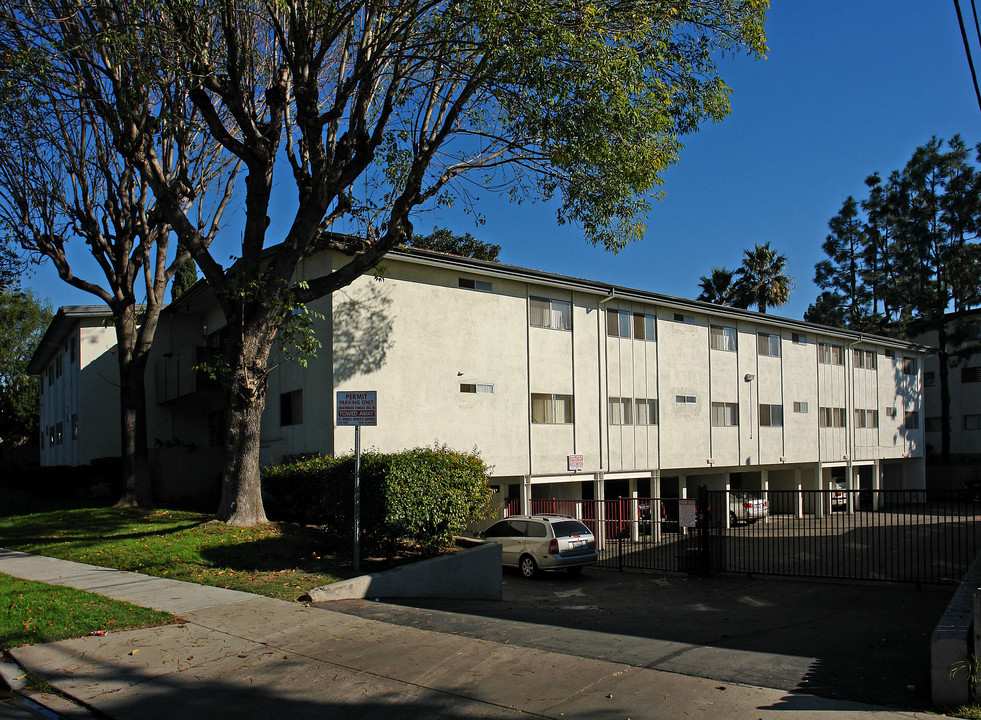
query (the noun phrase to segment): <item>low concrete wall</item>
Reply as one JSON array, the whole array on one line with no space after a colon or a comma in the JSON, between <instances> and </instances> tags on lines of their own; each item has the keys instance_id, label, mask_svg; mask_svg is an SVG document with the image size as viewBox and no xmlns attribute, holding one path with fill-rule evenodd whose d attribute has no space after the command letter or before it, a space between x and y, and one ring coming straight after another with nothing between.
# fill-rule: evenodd
<instances>
[{"instance_id":1,"label":"low concrete wall","mask_svg":"<svg viewBox=\"0 0 981 720\"><path fill-rule=\"evenodd\" d=\"M944 707L968 704L970 697L970 655L978 653L973 644L974 608L974 598L981 587L981 555L979 555L966 573L940 621L931 635L931 686L933 702L938 706Z\"/></svg>"},{"instance_id":2,"label":"low concrete wall","mask_svg":"<svg viewBox=\"0 0 981 720\"><path fill-rule=\"evenodd\" d=\"M429 598L502 599L502 564L501 545L494 543L488 543L446 555L398 567L388 571L366 575L310 590L304 598L314 602L371 597L384 598Z\"/></svg>"}]
</instances>

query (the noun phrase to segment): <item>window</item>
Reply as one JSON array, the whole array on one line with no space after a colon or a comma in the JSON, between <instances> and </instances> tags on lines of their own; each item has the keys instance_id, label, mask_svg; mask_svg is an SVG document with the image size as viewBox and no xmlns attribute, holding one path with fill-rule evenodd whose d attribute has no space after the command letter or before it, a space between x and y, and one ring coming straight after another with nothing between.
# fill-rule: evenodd
<instances>
[{"instance_id":1,"label":"window","mask_svg":"<svg viewBox=\"0 0 981 720\"><path fill-rule=\"evenodd\" d=\"M458 279L458 284L460 288L473 289L486 292L490 292L492 290L492 286L491 282L472 279L470 278L461 278Z\"/></svg>"},{"instance_id":2,"label":"window","mask_svg":"<svg viewBox=\"0 0 981 720\"><path fill-rule=\"evenodd\" d=\"M855 415L855 428L878 428L878 411L873 409L857 409L854 411Z\"/></svg>"},{"instance_id":3,"label":"window","mask_svg":"<svg viewBox=\"0 0 981 720\"><path fill-rule=\"evenodd\" d=\"M897 416L897 409L894 407L887 407L886 410L886 416L892 418L896 418Z\"/></svg>"},{"instance_id":4,"label":"window","mask_svg":"<svg viewBox=\"0 0 981 720\"><path fill-rule=\"evenodd\" d=\"M629 312L607 309L607 328L608 336L613 337L630 338L630 316Z\"/></svg>"},{"instance_id":5,"label":"window","mask_svg":"<svg viewBox=\"0 0 981 720\"><path fill-rule=\"evenodd\" d=\"M924 373L924 383L925 387L931 387L935 386L936 380L936 376L934 371L928 371Z\"/></svg>"},{"instance_id":6,"label":"window","mask_svg":"<svg viewBox=\"0 0 981 720\"><path fill-rule=\"evenodd\" d=\"M494 390L494 384L478 383L460 383L460 392L463 393L489 394L493 394Z\"/></svg>"},{"instance_id":7,"label":"window","mask_svg":"<svg viewBox=\"0 0 981 720\"><path fill-rule=\"evenodd\" d=\"M557 395L532 393L531 402L532 423L559 424L568 424L573 422L573 400L571 395Z\"/></svg>"},{"instance_id":8,"label":"window","mask_svg":"<svg viewBox=\"0 0 981 720\"><path fill-rule=\"evenodd\" d=\"M916 358L910 357L902 357L902 373L906 375L916 375L918 370Z\"/></svg>"},{"instance_id":9,"label":"window","mask_svg":"<svg viewBox=\"0 0 981 720\"><path fill-rule=\"evenodd\" d=\"M844 349L842 346L832 345L825 343L818 343L818 361L823 364L844 365Z\"/></svg>"},{"instance_id":10,"label":"window","mask_svg":"<svg viewBox=\"0 0 981 720\"><path fill-rule=\"evenodd\" d=\"M636 425L658 425L658 403L657 399L636 399Z\"/></svg>"},{"instance_id":11,"label":"window","mask_svg":"<svg viewBox=\"0 0 981 720\"><path fill-rule=\"evenodd\" d=\"M906 411L904 417L904 427L907 429L919 429L919 414L915 411Z\"/></svg>"},{"instance_id":12,"label":"window","mask_svg":"<svg viewBox=\"0 0 981 720\"><path fill-rule=\"evenodd\" d=\"M801 333L792 333L792 340L793 344L806 345L807 343L806 335Z\"/></svg>"},{"instance_id":13,"label":"window","mask_svg":"<svg viewBox=\"0 0 981 720\"><path fill-rule=\"evenodd\" d=\"M858 349L853 349L853 363L856 368L871 369L876 369L876 356L875 351Z\"/></svg>"},{"instance_id":14,"label":"window","mask_svg":"<svg viewBox=\"0 0 981 720\"><path fill-rule=\"evenodd\" d=\"M783 409L782 405L770 404L761 404L759 407L759 422L760 426L782 426L783 422Z\"/></svg>"},{"instance_id":15,"label":"window","mask_svg":"<svg viewBox=\"0 0 981 720\"><path fill-rule=\"evenodd\" d=\"M303 420L303 411L302 390L295 390L280 395L280 426L289 426L302 424Z\"/></svg>"},{"instance_id":16,"label":"window","mask_svg":"<svg viewBox=\"0 0 981 720\"><path fill-rule=\"evenodd\" d=\"M937 416L935 417L925 417L925 432L942 432L941 417Z\"/></svg>"},{"instance_id":17,"label":"window","mask_svg":"<svg viewBox=\"0 0 981 720\"><path fill-rule=\"evenodd\" d=\"M808 402L796 401L793 404L793 413L799 413L804 414L808 413Z\"/></svg>"},{"instance_id":18,"label":"window","mask_svg":"<svg viewBox=\"0 0 981 720\"><path fill-rule=\"evenodd\" d=\"M687 324L694 324L694 316L680 313L674 313L673 318L675 322Z\"/></svg>"},{"instance_id":19,"label":"window","mask_svg":"<svg viewBox=\"0 0 981 720\"><path fill-rule=\"evenodd\" d=\"M845 427L846 412L844 408L821 407L819 410L819 426L825 428L829 427L840 428Z\"/></svg>"},{"instance_id":20,"label":"window","mask_svg":"<svg viewBox=\"0 0 981 720\"><path fill-rule=\"evenodd\" d=\"M981 430L981 414L968 414L963 416L963 430Z\"/></svg>"},{"instance_id":21,"label":"window","mask_svg":"<svg viewBox=\"0 0 981 720\"><path fill-rule=\"evenodd\" d=\"M609 423L612 425L629 425L633 424L632 417L632 402L630 398L611 398L609 400Z\"/></svg>"},{"instance_id":22,"label":"window","mask_svg":"<svg viewBox=\"0 0 981 720\"><path fill-rule=\"evenodd\" d=\"M652 341L656 341L655 319L653 315L638 313L633 314L634 326L634 337L639 340Z\"/></svg>"},{"instance_id":23,"label":"window","mask_svg":"<svg viewBox=\"0 0 981 720\"><path fill-rule=\"evenodd\" d=\"M56 438L56 444L60 446L63 442L63 422L58 422L56 426L55 434Z\"/></svg>"},{"instance_id":24,"label":"window","mask_svg":"<svg viewBox=\"0 0 981 720\"><path fill-rule=\"evenodd\" d=\"M55 444L55 430L54 426L48 426L48 446L52 448Z\"/></svg>"},{"instance_id":25,"label":"window","mask_svg":"<svg viewBox=\"0 0 981 720\"><path fill-rule=\"evenodd\" d=\"M736 332L735 328L716 326L710 326L710 344L712 349L735 352L737 350L736 341Z\"/></svg>"},{"instance_id":26,"label":"window","mask_svg":"<svg viewBox=\"0 0 981 720\"><path fill-rule=\"evenodd\" d=\"M78 422L78 417L77 413L73 413L71 417L71 440L78 440L79 427Z\"/></svg>"},{"instance_id":27,"label":"window","mask_svg":"<svg viewBox=\"0 0 981 720\"><path fill-rule=\"evenodd\" d=\"M970 383L981 382L981 366L976 367L966 367L961 369L961 383Z\"/></svg>"},{"instance_id":28,"label":"window","mask_svg":"<svg viewBox=\"0 0 981 720\"><path fill-rule=\"evenodd\" d=\"M730 403L712 402L712 425L715 427L725 427L738 425L738 403Z\"/></svg>"},{"instance_id":29,"label":"window","mask_svg":"<svg viewBox=\"0 0 981 720\"><path fill-rule=\"evenodd\" d=\"M759 355L764 356L779 357L780 353L780 337L776 335L764 333L758 333L758 338L757 347Z\"/></svg>"},{"instance_id":30,"label":"window","mask_svg":"<svg viewBox=\"0 0 981 720\"><path fill-rule=\"evenodd\" d=\"M682 404L696 404L696 396L690 395L676 395L676 402Z\"/></svg>"},{"instance_id":31,"label":"window","mask_svg":"<svg viewBox=\"0 0 981 720\"><path fill-rule=\"evenodd\" d=\"M571 330L571 302L544 298L530 297L530 323L532 327L548 328L559 330Z\"/></svg>"}]
</instances>

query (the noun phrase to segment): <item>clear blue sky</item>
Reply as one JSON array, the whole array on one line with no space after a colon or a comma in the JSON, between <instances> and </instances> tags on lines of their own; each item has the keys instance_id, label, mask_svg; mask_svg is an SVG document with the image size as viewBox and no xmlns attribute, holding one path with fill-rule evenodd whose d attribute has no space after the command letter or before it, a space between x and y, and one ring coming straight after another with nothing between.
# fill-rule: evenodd
<instances>
[{"instance_id":1,"label":"clear blue sky","mask_svg":"<svg viewBox=\"0 0 981 720\"><path fill-rule=\"evenodd\" d=\"M426 214L414 219L417 232L429 232L435 224L502 245L502 262L691 298L698 296L698 278L717 265L737 267L744 249L766 240L788 257L796 285L789 304L770 312L799 319L818 293L812 276L830 220L848 195L864 197L864 178L876 170L884 175L903 166L916 147L935 135L946 139L958 132L971 147L981 140L981 117L951 0L836 0L817 3L777 0L767 16L768 57L758 62L746 57L723 61L722 74L733 89L731 116L685 139L680 165L665 173L665 199L652 205L646 239L615 255L587 246L577 228L556 226L554 208L540 204L511 205L489 196L477 206L487 223L476 228L472 218L454 210ZM25 283L57 306L99 302L59 281L50 263L37 269ZM973 47L976 63L981 64L981 48Z\"/></svg>"}]
</instances>

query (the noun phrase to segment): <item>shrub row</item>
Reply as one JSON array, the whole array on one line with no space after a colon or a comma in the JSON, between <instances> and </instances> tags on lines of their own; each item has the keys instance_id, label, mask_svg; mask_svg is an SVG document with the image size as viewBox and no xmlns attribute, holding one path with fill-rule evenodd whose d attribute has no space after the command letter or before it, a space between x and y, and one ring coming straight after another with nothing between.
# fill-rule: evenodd
<instances>
[{"instance_id":1,"label":"shrub row","mask_svg":"<svg viewBox=\"0 0 981 720\"><path fill-rule=\"evenodd\" d=\"M397 454L365 453L361 455L360 486L360 540L366 552L382 552L391 557L402 543L417 545L425 552L438 552L471 523L486 516L492 492L487 483L488 468L476 454L459 453L443 447L411 449ZM354 460L352 456L311 458L263 469L262 484L263 501L268 518L322 526L338 539L350 539L353 533Z\"/></svg>"}]
</instances>

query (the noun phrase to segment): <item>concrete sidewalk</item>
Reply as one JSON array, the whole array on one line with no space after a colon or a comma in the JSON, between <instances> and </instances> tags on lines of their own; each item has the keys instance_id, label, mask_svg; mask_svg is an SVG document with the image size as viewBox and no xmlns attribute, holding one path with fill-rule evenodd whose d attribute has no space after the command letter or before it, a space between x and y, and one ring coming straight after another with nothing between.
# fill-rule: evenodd
<instances>
[{"instance_id":1,"label":"concrete sidewalk","mask_svg":"<svg viewBox=\"0 0 981 720\"><path fill-rule=\"evenodd\" d=\"M523 717L611 719L681 718L699 714L729 718L892 718L937 717L768 689L723 683L666 672L390 624L244 593L127 573L0 549L0 573L74 587L176 614L182 621L173 625L20 648L9 653L23 667L85 705L116 720L186 719L295 717L361 719L432 718L514 718Z\"/></svg>"}]
</instances>

